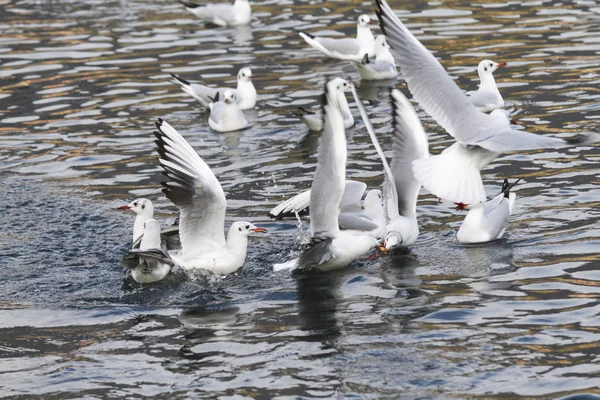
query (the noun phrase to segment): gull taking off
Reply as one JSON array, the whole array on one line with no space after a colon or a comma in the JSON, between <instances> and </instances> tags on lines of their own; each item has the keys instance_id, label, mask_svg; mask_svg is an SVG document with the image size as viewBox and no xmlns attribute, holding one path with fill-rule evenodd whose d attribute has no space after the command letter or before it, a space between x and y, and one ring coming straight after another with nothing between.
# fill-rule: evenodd
<instances>
[{"instance_id":1,"label":"gull taking off","mask_svg":"<svg viewBox=\"0 0 600 400\"><path fill-rule=\"evenodd\" d=\"M169 180L162 182L164 195L180 210L179 226L182 251L169 253L175 262L188 270L199 269L207 270L220 274L229 274L239 269L245 263L249 234L256 232L267 232L264 228L257 227L249 222L239 221L232 223L226 240L224 232L226 201L221 185L206 163L181 135L169 124L160 119L156 124L159 132L154 132L159 155L159 162Z\"/></svg>"},{"instance_id":2,"label":"gull taking off","mask_svg":"<svg viewBox=\"0 0 600 400\"><path fill-rule=\"evenodd\" d=\"M239 130L247 127L248 123L243 113L240 109L236 101L236 94L230 89L224 91L222 100L219 99L220 93L217 94L212 105L208 122L210 127L217 132L226 132Z\"/></svg>"},{"instance_id":3,"label":"gull taking off","mask_svg":"<svg viewBox=\"0 0 600 400\"><path fill-rule=\"evenodd\" d=\"M310 210L311 214L310 227L313 246L302 253L299 258L282 264L276 264L273 270L288 269L315 269L326 271L344 267L364 254L377 247L378 241L368 234L340 231L338 223L338 215L345 186L345 177L347 150L345 131L339 104L349 83L341 78L336 78L326 84L323 106L324 125L319 146L318 162L310 193Z\"/></svg>"},{"instance_id":4,"label":"gull taking off","mask_svg":"<svg viewBox=\"0 0 600 400\"><path fill-rule=\"evenodd\" d=\"M477 91L467 93L471 102L480 112L489 112L495 109L502 108L504 107L504 101L499 91L492 72L508 64L501 62L497 63L490 60L482 60L478 66L478 73L480 80L479 87Z\"/></svg>"},{"instance_id":5,"label":"gull taking off","mask_svg":"<svg viewBox=\"0 0 600 400\"><path fill-rule=\"evenodd\" d=\"M205 21L212 24L223 27L229 26L244 25L249 24L251 17L251 7L248 0L235 0L234 4L216 3L210 3L203 5L196 4L186 1L180 0L180 3L184 5L188 11Z\"/></svg>"},{"instance_id":6,"label":"gull taking off","mask_svg":"<svg viewBox=\"0 0 600 400\"><path fill-rule=\"evenodd\" d=\"M141 240L139 249L131 249L124 259L126 267L130 270L132 278L139 283L151 283L159 281L166 277L174 264L170 256L162 248L160 234L161 231L159 223L153 219L149 219L145 222L143 236Z\"/></svg>"},{"instance_id":7,"label":"gull taking off","mask_svg":"<svg viewBox=\"0 0 600 400\"><path fill-rule=\"evenodd\" d=\"M243 68L238 72L237 79L237 89L232 89L236 95L236 100L241 110L247 110L255 107L257 98L257 93L252 81L252 71L248 68ZM205 107L211 108L212 99L216 97L217 93L223 94L223 92L229 88L214 88L199 84L194 84L174 74L171 74L174 80L172 82L180 85L183 91L189 94L193 97Z\"/></svg>"},{"instance_id":8,"label":"gull taking off","mask_svg":"<svg viewBox=\"0 0 600 400\"><path fill-rule=\"evenodd\" d=\"M398 75L394 59L390 51L390 46L386 43L385 36L381 35L375 39L375 50L376 56L375 60L371 60L366 53L360 63L354 63L360 75L362 80L380 80L395 79Z\"/></svg>"},{"instance_id":9,"label":"gull taking off","mask_svg":"<svg viewBox=\"0 0 600 400\"><path fill-rule=\"evenodd\" d=\"M505 178L500 194L485 203L471 206L457 234L457 240L461 243L482 243L492 241L501 238L504 232L516 198L516 194L510 191L518 181L511 186Z\"/></svg>"},{"instance_id":10,"label":"gull taking off","mask_svg":"<svg viewBox=\"0 0 600 400\"><path fill-rule=\"evenodd\" d=\"M368 53L369 57L375 57L375 40L369 26L371 22L369 15L363 14L357 19L357 34L356 38L339 38L341 39L322 37L318 37L306 32L300 32L299 35L312 47L318 50L329 57L344 60L359 62L363 59L364 55Z\"/></svg>"},{"instance_id":11,"label":"gull taking off","mask_svg":"<svg viewBox=\"0 0 600 400\"><path fill-rule=\"evenodd\" d=\"M461 206L485 202L486 198L480 174L480 170L502 153L521 150L526 150L549 147L560 147L582 141L580 138L568 141L563 139L547 137L518 130L511 130L509 117L504 110L494 110L490 115L480 112L446 72L437 60L410 32L396 16L385 0L376 0L379 9L378 13L380 25L390 44L392 53L414 98L426 112L434 118L457 142L438 155L420 159L413 161L413 170L415 177L425 188L438 197L455 202Z\"/></svg>"}]
</instances>

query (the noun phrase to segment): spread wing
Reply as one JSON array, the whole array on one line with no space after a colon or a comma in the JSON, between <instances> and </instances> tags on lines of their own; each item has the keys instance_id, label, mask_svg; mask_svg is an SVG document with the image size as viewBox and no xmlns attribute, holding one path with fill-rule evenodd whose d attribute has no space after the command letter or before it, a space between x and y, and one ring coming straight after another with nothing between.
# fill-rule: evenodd
<instances>
[{"instance_id":1,"label":"spread wing","mask_svg":"<svg viewBox=\"0 0 600 400\"><path fill-rule=\"evenodd\" d=\"M156 124L159 130L155 133L160 163L169 181L161 182L164 187L163 192L177 207L180 211L179 229L182 247L185 251L187 256L194 256L193 251L201 245L225 247L224 223L226 204L225 195L219 182L208 166L183 137L169 124L160 119Z\"/></svg>"}]
</instances>

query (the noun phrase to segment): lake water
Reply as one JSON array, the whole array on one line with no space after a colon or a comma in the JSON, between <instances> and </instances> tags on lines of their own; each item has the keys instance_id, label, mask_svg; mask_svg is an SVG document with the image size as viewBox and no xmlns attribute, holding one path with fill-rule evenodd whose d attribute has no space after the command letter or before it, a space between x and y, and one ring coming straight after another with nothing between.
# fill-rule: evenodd
<instances>
[{"instance_id":1,"label":"lake water","mask_svg":"<svg viewBox=\"0 0 600 400\"><path fill-rule=\"evenodd\" d=\"M505 239L487 246L460 247L453 238L464 216L423 190L418 207L421 236L409 252L354 264L339 272L296 276L271 270L272 264L296 256L306 235L294 221L272 222L265 215L276 203L310 186L319 134L309 133L293 114L298 106L315 106L327 77L359 77L350 63L324 59L301 40L297 31L353 34L359 13L375 14L371 2L270 0L253 3L253 26L233 29L208 29L175 1L143 1L3 0L0 23L0 224L0 392L2 396L92 398L148 396L238 399L245 398L554 398L573 393L600 393L600 256L600 187L597 146L503 155L482 172L489 195L497 192L502 178L522 178ZM466 90L477 89L476 65L483 57L509 64L494 74L512 115L529 131L545 135L597 130L599 102L600 7L591 1L428 2L391 0L389 4ZM242 218L269 229L269 235L251 237L246 265L238 273L224 278L189 276L177 268L167 280L145 287L123 277L121 261L129 246L133 216L115 209L139 197L150 197L162 222L176 217L176 209L163 197L152 132L158 116L172 124L191 142L217 175L228 197L227 224ZM253 128L219 135L207 129L207 113L168 79L170 74L232 87L239 67L251 66L259 96L257 111L247 113ZM377 187L382 182L381 165L360 121L350 131L348 176ZM368 108L384 148L390 149L390 108L386 88L360 84L361 96L373 100ZM434 153L453 141L420 110Z\"/></svg>"}]
</instances>

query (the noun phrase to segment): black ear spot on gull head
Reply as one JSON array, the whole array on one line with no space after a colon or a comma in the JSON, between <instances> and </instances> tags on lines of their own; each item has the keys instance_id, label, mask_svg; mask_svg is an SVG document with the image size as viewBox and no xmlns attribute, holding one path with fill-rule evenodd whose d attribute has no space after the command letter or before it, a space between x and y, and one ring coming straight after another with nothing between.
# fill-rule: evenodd
<instances>
[{"instance_id":1,"label":"black ear spot on gull head","mask_svg":"<svg viewBox=\"0 0 600 400\"><path fill-rule=\"evenodd\" d=\"M240 226L238 229L241 233L242 229Z\"/></svg>"}]
</instances>

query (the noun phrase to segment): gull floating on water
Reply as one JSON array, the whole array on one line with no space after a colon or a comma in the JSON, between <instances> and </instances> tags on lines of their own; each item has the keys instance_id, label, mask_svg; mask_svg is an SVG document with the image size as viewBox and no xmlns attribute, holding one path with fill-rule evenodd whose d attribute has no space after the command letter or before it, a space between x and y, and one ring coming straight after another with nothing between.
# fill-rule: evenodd
<instances>
[{"instance_id":1,"label":"gull floating on water","mask_svg":"<svg viewBox=\"0 0 600 400\"><path fill-rule=\"evenodd\" d=\"M300 112L300 118L307 126L311 131L321 131L323 128L323 117L320 111L314 111L308 110L302 107L297 108ZM345 128L347 129L353 126L355 122L354 118L350 110L349 105L345 96L340 99L339 106L340 106Z\"/></svg>"},{"instance_id":2,"label":"gull floating on water","mask_svg":"<svg viewBox=\"0 0 600 400\"><path fill-rule=\"evenodd\" d=\"M360 75L362 80L382 80L395 79L398 75L394 59L390 51L389 52L390 47L387 43L384 35L379 35L375 40L375 60L371 60L366 53L360 63L354 63Z\"/></svg>"},{"instance_id":3,"label":"gull floating on water","mask_svg":"<svg viewBox=\"0 0 600 400\"><path fill-rule=\"evenodd\" d=\"M367 114L354 88L353 94L364 123L383 164L385 177L384 184L384 201L386 214L385 237L384 247L388 250L398 247L407 247L416 242L419 233L416 210L416 204L421 185L415 178L411 169L413 161L427 158L429 154L427 136L413 107L403 94L397 88L391 91L393 110L392 162L390 167L381 148Z\"/></svg>"},{"instance_id":4,"label":"gull floating on water","mask_svg":"<svg viewBox=\"0 0 600 400\"><path fill-rule=\"evenodd\" d=\"M345 176L347 152L347 146L343 119L340 109L341 98L345 96L344 92L349 83L341 78L337 78L327 82L323 102L324 125L319 146L318 162L310 193L310 209L311 215L310 226L313 245L302 253L299 258L280 264L275 264L273 270L307 268L325 271L341 268L378 246L378 241L368 234L361 233L340 231L338 220L338 214L345 187Z\"/></svg>"},{"instance_id":5,"label":"gull floating on water","mask_svg":"<svg viewBox=\"0 0 600 400\"><path fill-rule=\"evenodd\" d=\"M145 221L143 234L140 244L139 249L133 249L129 251L124 260L127 267L130 270L132 278L139 283L151 283L159 281L168 275L174 263L168 253L162 249L160 235L161 231L159 223L154 219L149 219Z\"/></svg>"},{"instance_id":6,"label":"gull floating on water","mask_svg":"<svg viewBox=\"0 0 600 400\"><path fill-rule=\"evenodd\" d=\"M255 107L257 98L257 93L252 81L252 73L251 69L246 67L241 69L238 73L237 78L237 89L232 89L236 95L237 102L241 110L247 110ZM223 94L223 92L229 88L214 88L199 84L194 84L176 75L171 73L171 75L174 79L172 82L180 85L183 91L189 94L193 97L205 107L210 108L212 103L212 99L216 97L217 93Z\"/></svg>"},{"instance_id":7,"label":"gull floating on water","mask_svg":"<svg viewBox=\"0 0 600 400\"><path fill-rule=\"evenodd\" d=\"M489 112L495 109L504 107L504 101L497 87L493 74L497 69L508 64L501 62L497 63L490 60L482 60L478 66L478 73L480 80L478 91L470 92L468 93L470 101L480 112Z\"/></svg>"},{"instance_id":8,"label":"gull floating on water","mask_svg":"<svg viewBox=\"0 0 600 400\"><path fill-rule=\"evenodd\" d=\"M211 109L208 122L210 127L214 130L220 132L226 132L239 130L247 127L248 123L243 113L240 109L236 101L236 96L234 92L228 89L223 92L222 101L219 97L220 93L217 93L215 100Z\"/></svg>"},{"instance_id":9,"label":"gull floating on water","mask_svg":"<svg viewBox=\"0 0 600 400\"><path fill-rule=\"evenodd\" d=\"M299 35L312 47L318 50L329 57L344 60L359 62L363 59L364 55L368 53L369 57L375 57L375 40L369 26L371 22L369 15L363 14L357 18L357 34L356 38L337 38L318 37L306 32L300 32Z\"/></svg>"},{"instance_id":10,"label":"gull floating on water","mask_svg":"<svg viewBox=\"0 0 600 400\"><path fill-rule=\"evenodd\" d=\"M169 180L161 183L164 187L163 192L180 211L179 225L180 229L181 251L169 253L175 263L189 270L198 269L208 270L220 274L229 274L239 269L245 262L249 234L256 232L267 232L264 228L257 227L250 222L240 221L232 223L226 239L224 233L226 199L221 185L206 163L181 135L165 121L160 118L156 124L159 132L154 132L159 155L159 162Z\"/></svg>"},{"instance_id":11,"label":"gull floating on water","mask_svg":"<svg viewBox=\"0 0 600 400\"><path fill-rule=\"evenodd\" d=\"M505 231L516 198L516 194L509 191L516 183L511 186L505 178L500 194L485 203L469 206L469 210L457 234L457 240L462 243L482 243L492 241L501 238Z\"/></svg>"},{"instance_id":12,"label":"gull floating on water","mask_svg":"<svg viewBox=\"0 0 600 400\"><path fill-rule=\"evenodd\" d=\"M581 138L565 140L538 135L519 130L512 130L510 126L511 121L504 110L494 110L490 115L479 112L466 95L456 84L433 55L415 38L396 16L385 0L376 0L379 9L378 14L381 28L386 36L397 64L414 98L433 119L458 141L438 155L413 161L413 171L417 180L429 191L440 198L452 201L461 206L485 202L486 197L479 171L502 153L550 147L558 147L581 142Z\"/></svg>"},{"instance_id":13,"label":"gull floating on water","mask_svg":"<svg viewBox=\"0 0 600 400\"><path fill-rule=\"evenodd\" d=\"M120 207L117 209L124 210L129 210L133 211L136 215L133 228L133 239L132 241L134 244L140 240L143 234L144 230L144 225L146 221L153 218L153 212L154 210L152 202L148 199L144 198L139 198L128 204Z\"/></svg>"},{"instance_id":14,"label":"gull floating on water","mask_svg":"<svg viewBox=\"0 0 600 400\"><path fill-rule=\"evenodd\" d=\"M219 3L210 3L201 5L186 1L179 0L186 8L190 12L206 22L223 27L228 26L245 25L249 23L251 18L251 7L248 0L235 0L233 4Z\"/></svg>"}]
</instances>

